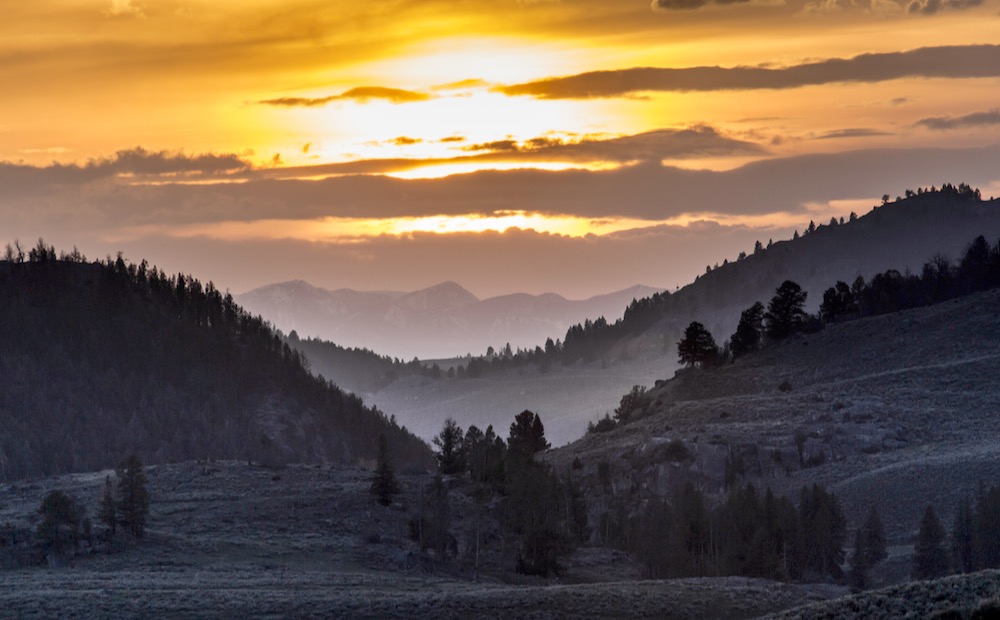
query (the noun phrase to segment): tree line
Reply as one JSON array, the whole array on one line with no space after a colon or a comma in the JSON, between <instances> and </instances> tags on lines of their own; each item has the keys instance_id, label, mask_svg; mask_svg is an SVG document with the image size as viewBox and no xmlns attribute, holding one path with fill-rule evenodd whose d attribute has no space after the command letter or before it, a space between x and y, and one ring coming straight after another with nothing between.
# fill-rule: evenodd
<instances>
[{"instance_id":1,"label":"tree line","mask_svg":"<svg viewBox=\"0 0 1000 620\"><path fill-rule=\"evenodd\" d=\"M675 490L669 502L656 498L647 500L641 508L630 512L623 498L609 498L609 510L603 513L598 531L602 543L634 553L649 578L734 575L782 580L843 580L847 523L837 497L816 484L802 488L797 506L788 498L776 496L769 488L762 494L752 485L732 489L721 503L712 508L699 490L689 483ZM885 554L885 542L879 517L873 510L864 528L872 530L872 557L880 560Z\"/></svg>"},{"instance_id":2,"label":"tree line","mask_svg":"<svg viewBox=\"0 0 1000 620\"><path fill-rule=\"evenodd\" d=\"M892 269L872 276L867 282L861 275L851 284L840 281L826 290L817 315L810 315L804 309L807 294L797 283L787 280L780 285L766 307L758 301L742 313L735 332L720 348L705 326L696 321L689 324L677 346L679 362L689 367L704 367L729 362L763 347L766 343L784 340L797 333L814 333L830 323L890 313L933 304L978 292L1000 287L1000 240L991 246L983 236L977 236L966 248L961 258L954 262L940 254L925 263L919 275Z\"/></svg>"}]
</instances>

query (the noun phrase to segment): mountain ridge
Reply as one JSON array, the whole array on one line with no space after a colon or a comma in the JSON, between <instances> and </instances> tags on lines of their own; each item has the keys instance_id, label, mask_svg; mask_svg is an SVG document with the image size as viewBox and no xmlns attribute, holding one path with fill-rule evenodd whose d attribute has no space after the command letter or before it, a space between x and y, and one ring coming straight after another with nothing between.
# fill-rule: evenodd
<instances>
[{"instance_id":1,"label":"mountain ridge","mask_svg":"<svg viewBox=\"0 0 1000 620\"><path fill-rule=\"evenodd\" d=\"M404 359L415 357L426 359L454 357L485 352L489 346L533 347L548 338L559 338L568 326L593 314L619 316L633 298L646 296L662 289L640 285L579 300L568 299L555 293L530 294L517 292L480 299L459 284L449 280L415 291L359 291L352 289L325 289L300 280L264 285L235 297L240 303L255 313L260 314L286 333L294 331L301 337L317 337L345 347L364 348Z\"/></svg>"}]
</instances>

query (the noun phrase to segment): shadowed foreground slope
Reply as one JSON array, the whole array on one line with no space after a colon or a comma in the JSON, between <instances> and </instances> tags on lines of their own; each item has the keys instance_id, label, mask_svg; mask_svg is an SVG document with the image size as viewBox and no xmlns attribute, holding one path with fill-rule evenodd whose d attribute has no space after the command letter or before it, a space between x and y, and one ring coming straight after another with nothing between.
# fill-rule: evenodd
<instances>
[{"instance_id":1,"label":"shadowed foreground slope","mask_svg":"<svg viewBox=\"0 0 1000 620\"><path fill-rule=\"evenodd\" d=\"M479 581L429 560L406 535L407 511L378 506L368 492L371 473L357 468L289 466L279 471L233 462L203 462L148 467L151 502L146 541L119 554L76 556L69 567L38 567L0 570L0 582L4 589L4 613L18 618L283 617L322 618L612 618L617 617L691 619L708 617L749 618L841 592L837 589L737 578L637 582L614 580L596 583L570 561L563 582L521 577L515 585L481 573ZM28 483L0 485L0 523L25 524L48 489L63 488L94 512L106 472L60 476ZM415 505L428 478L403 474L404 504Z\"/></svg>"}]
</instances>

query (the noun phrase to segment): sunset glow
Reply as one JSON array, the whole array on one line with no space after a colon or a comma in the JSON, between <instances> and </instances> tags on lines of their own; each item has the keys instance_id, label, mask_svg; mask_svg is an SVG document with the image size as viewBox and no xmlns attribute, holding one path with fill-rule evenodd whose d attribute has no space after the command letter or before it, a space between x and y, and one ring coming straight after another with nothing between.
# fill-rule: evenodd
<instances>
[{"instance_id":1,"label":"sunset glow","mask_svg":"<svg viewBox=\"0 0 1000 620\"><path fill-rule=\"evenodd\" d=\"M368 3L256 1L224 4L194 0L67 0L17 6L0 25L0 86L5 94L0 130L2 232L6 238L60 238L100 256L120 250L193 269L193 247L238 288L262 284L260 276L221 258L219 241L232 250L282 243L289 276L321 246L338 260L376 262L389 271L421 268L381 244L413 238L445 250L450 236L499 235L512 254L530 249L543 261L563 243L631 238L650 244L639 255L623 242L608 259L624 284L691 279L708 256L735 255L757 238L779 238L809 223L867 209L884 193L899 194L909 187L963 181L986 188L999 184L1000 1L938 3L931 0L724 2L716 0L538 1L506 0L488 5L443 0ZM702 236L699 256L676 257L665 231ZM350 281L355 269L320 270L330 285L379 286L378 281ZM644 272L633 273L637 257L656 255ZM569 289L595 293L581 276ZM490 284L497 292L521 286L512 281ZM340 258L337 245L350 246L352 254ZM654 263L677 271L665 276Z\"/></svg>"}]
</instances>

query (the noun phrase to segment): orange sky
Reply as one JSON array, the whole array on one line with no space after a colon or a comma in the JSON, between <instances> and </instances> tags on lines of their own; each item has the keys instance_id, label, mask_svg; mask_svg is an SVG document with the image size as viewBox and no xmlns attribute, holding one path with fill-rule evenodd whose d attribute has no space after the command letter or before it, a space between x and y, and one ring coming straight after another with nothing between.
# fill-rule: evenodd
<instances>
[{"instance_id":1,"label":"orange sky","mask_svg":"<svg viewBox=\"0 0 1000 620\"><path fill-rule=\"evenodd\" d=\"M330 288L413 288L451 279L482 296L519 290L583 296L641 283L672 287L762 239L787 237L793 228L843 215L910 187L965 181L1000 194L1000 3L996 0L664 0L334 1L52 0L5 7L0 40L0 237L47 240L97 256L118 251L213 280L238 292L276 280L302 278ZM512 274L494 267L513 252L547 263L548 268Z\"/></svg>"}]
</instances>

